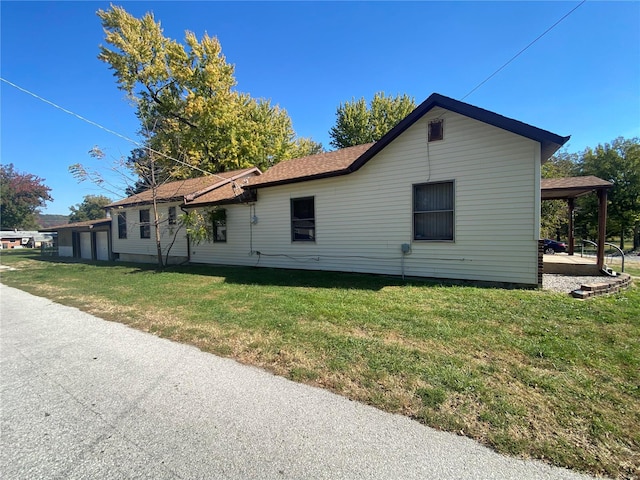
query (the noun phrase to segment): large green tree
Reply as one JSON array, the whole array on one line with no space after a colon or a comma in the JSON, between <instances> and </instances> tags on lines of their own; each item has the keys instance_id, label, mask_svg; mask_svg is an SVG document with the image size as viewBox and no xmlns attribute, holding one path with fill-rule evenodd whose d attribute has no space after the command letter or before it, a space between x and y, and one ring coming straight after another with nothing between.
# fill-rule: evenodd
<instances>
[{"instance_id":1,"label":"large green tree","mask_svg":"<svg viewBox=\"0 0 640 480\"><path fill-rule=\"evenodd\" d=\"M106 214L105 207L113 202L111 199L102 195L86 195L81 203L75 205L70 207L69 223L74 223L91 220L106 218Z\"/></svg>"},{"instance_id":2,"label":"large green tree","mask_svg":"<svg viewBox=\"0 0 640 480\"><path fill-rule=\"evenodd\" d=\"M594 149L588 148L582 153L577 166L580 175L593 175L613 183L613 187L609 192L607 232L620 237L620 248L625 249L624 237L632 233L634 249L640 247L640 138L625 139L620 137L609 143L599 145ZM597 211L596 200L591 196L581 201L581 208L587 213ZM586 215L580 221L580 225L583 229L594 230L597 219L594 215Z\"/></svg>"},{"instance_id":3,"label":"large green tree","mask_svg":"<svg viewBox=\"0 0 640 480\"><path fill-rule=\"evenodd\" d=\"M364 98L351 100L339 105L336 114L336 124L330 129L331 145L337 148L343 148L377 141L409 114L416 106L414 99L406 95L386 96L384 92L377 92L368 106Z\"/></svg>"},{"instance_id":4,"label":"large green tree","mask_svg":"<svg viewBox=\"0 0 640 480\"><path fill-rule=\"evenodd\" d=\"M52 201L50 194L51 189L44 184L44 179L32 174L19 172L14 169L14 164L0 165L0 211L1 229L6 230L21 229L26 230L39 228L37 221L37 215L39 207L43 207L47 201Z\"/></svg>"},{"instance_id":5,"label":"large green tree","mask_svg":"<svg viewBox=\"0 0 640 480\"><path fill-rule=\"evenodd\" d=\"M542 202L541 209L541 236L544 238L555 238L559 240L568 236L568 208L566 200L547 200ZM541 172L542 178L555 178L570 177L576 175L576 163L578 158L578 154L568 152L564 150L557 153L542 165Z\"/></svg>"},{"instance_id":6,"label":"large green tree","mask_svg":"<svg viewBox=\"0 0 640 480\"><path fill-rule=\"evenodd\" d=\"M279 161L320 149L320 145L307 139L297 139L287 112L266 100L256 99L235 90L234 66L226 62L219 40L206 34L200 39L187 30L183 44L164 36L160 23L149 12L138 20L120 7L112 6L107 10L98 11L105 33L106 45L101 46L98 58L110 65L119 86L134 101L142 132L150 132L145 139L146 152L154 151L158 162L165 165L173 179L202 175L202 171L215 172L255 166L265 169Z\"/></svg>"}]
</instances>

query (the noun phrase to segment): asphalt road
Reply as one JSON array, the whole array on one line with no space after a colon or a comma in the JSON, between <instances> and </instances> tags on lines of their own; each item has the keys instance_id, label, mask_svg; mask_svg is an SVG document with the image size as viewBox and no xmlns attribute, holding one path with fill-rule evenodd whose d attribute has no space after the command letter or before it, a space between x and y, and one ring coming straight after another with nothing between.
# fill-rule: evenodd
<instances>
[{"instance_id":1,"label":"asphalt road","mask_svg":"<svg viewBox=\"0 0 640 480\"><path fill-rule=\"evenodd\" d=\"M388 414L316 388L301 385L256 369L107 321L0 284L1 391L0 472L2 479L291 479L583 479L587 477L540 463L503 457L466 438L435 431L405 417Z\"/></svg>"}]
</instances>

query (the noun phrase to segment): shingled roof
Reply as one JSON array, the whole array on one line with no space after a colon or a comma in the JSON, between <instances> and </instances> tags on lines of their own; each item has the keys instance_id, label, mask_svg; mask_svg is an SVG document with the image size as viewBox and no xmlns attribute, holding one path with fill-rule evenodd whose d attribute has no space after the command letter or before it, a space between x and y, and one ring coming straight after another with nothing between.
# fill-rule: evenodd
<instances>
[{"instance_id":1,"label":"shingled roof","mask_svg":"<svg viewBox=\"0 0 640 480\"><path fill-rule=\"evenodd\" d=\"M40 231L45 232L54 232L63 229L74 228L93 227L107 225L111 223L111 218L103 218L101 219L97 219L79 222L72 223L62 224L40 229Z\"/></svg>"},{"instance_id":2,"label":"shingled roof","mask_svg":"<svg viewBox=\"0 0 640 480\"><path fill-rule=\"evenodd\" d=\"M201 177L175 181L160 185L156 191L156 197L158 201L166 202L173 201L188 201L206 194L211 191L233 182L238 179L253 173L260 173L259 169L255 167L254 167L209 175ZM109 204L106 208L113 208L144 204L150 204L153 200L153 191L150 189L140 193L118 201Z\"/></svg>"},{"instance_id":3,"label":"shingled roof","mask_svg":"<svg viewBox=\"0 0 640 480\"><path fill-rule=\"evenodd\" d=\"M257 188L279 185L348 174L360 168L402 133L435 107L439 107L497 127L536 141L541 144L542 159L546 160L571 138L562 137L553 133L439 94L434 93L378 141L372 144L360 145L322 154L281 162L268 169L261 177L250 182L250 187Z\"/></svg>"},{"instance_id":4,"label":"shingled roof","mask_svg":"<svg viewBox=\"0 0 640 480\"><path fill-rule=\"evenodd\" d=\"M249 182L250 187L270 186L297 181L311 180L350 173L349 168L353 163L357 159L365 152L375 144L369 143L361 145L345 148L331 152L323 153L280 162L268 169L265 173L258 177L252 178Z\"/></svg>"},{"instance_id":5,"label":"shingled roof","mask_svg":"<svg viewBox=\"0 0 640 480\"><path fill-rule=\"evenodd\" d=\"M236 182L229 182L221 186L211 189L204 193L199 194L186 197L184 207L189 208L201 207L207 205L219 205L252 201L256 198L255 193L246 189L248 180L253 177L248 177L246 182L244 178ZM256 167L255 172L249 171L248 174L253 174L260 175L260 172Z\"/></svg>"},{"instance_id":6,"label":"shingled roof","mask_svg":"<svg viewBox=\"0 0 640 480\"><path fill-rule=\"evenodd\" d=\"M577 177L550 178L541 180L541 198L544 200L574 198L591 192L600 189L608 189L613 187L612 183L594 176L581 176Z\"/></svg>"}]
</instances>

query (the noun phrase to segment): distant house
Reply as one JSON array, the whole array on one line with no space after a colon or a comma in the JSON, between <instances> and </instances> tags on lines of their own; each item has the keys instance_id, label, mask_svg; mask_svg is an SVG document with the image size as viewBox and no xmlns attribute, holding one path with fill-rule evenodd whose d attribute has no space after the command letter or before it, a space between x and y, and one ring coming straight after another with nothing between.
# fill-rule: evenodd
<instances>
[{"instance_id":1,"label":"distant house","mask_svg":"<svg viewBox=\"0 0 640 480\"><path fill-rule=\"evenodd\" d=\"M160 211L163 218L171 219L170 208L207 210L216 209L213 241L193 245L182 234L174 246L179 259L199 263L356 272L533 285L540 285L542 277L540 235L541 165L569 139L550 132L438 94L433 94L378 142L278 163L262 174L256 169L225 173L218 177L187 180L158 195L165 201ZM149 221L149 198L142 195L110 204L114 251L124 260L150 260L154 255L153 233L146 228Z\"/></svg>"},{"instance_id":2,"label":"distant house","mask_svg":"<svg viewBox=\"0 0 640 480\"><path fill-rule=\"evenodd\" d=\"M58 256L107 261L112 259L111 236L111 218L100 219L61 225L50 227L42 231L57 232L57 248Z\"/></svg>"},{"instance_id":3,"label":"distant house","mask_svg":"<svg viewBox=\"0 0 640 480\"><path fill-rule=\"evenodd\" d=\"M4 249L21 248L39 248L43 242L48 242L52 241L52 236L38 231L7 230L7 231L0 231L0 248Z\"/></svg>"}]
</instances>

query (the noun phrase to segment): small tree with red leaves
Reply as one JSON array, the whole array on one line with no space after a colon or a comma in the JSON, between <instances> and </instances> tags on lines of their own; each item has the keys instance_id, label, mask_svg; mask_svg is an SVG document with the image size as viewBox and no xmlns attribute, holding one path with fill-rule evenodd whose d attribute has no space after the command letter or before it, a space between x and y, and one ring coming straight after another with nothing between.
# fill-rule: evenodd
<instances>
[{"instance_id":1,"label":"small tree with red leaves","mask_svg":"<svg viewBox=\"0 0 640 480\"><path fill-rule=\"evenodd\" d=\"M53 200L49 193L51 189L44 184L44 179L32 174L17 172L12 163L0 166L0 221L2 230L12 230L16 229L23 230L38 229L37 214L39 207L43 207L47 201Z\"/></svg>"}]
</instances>

